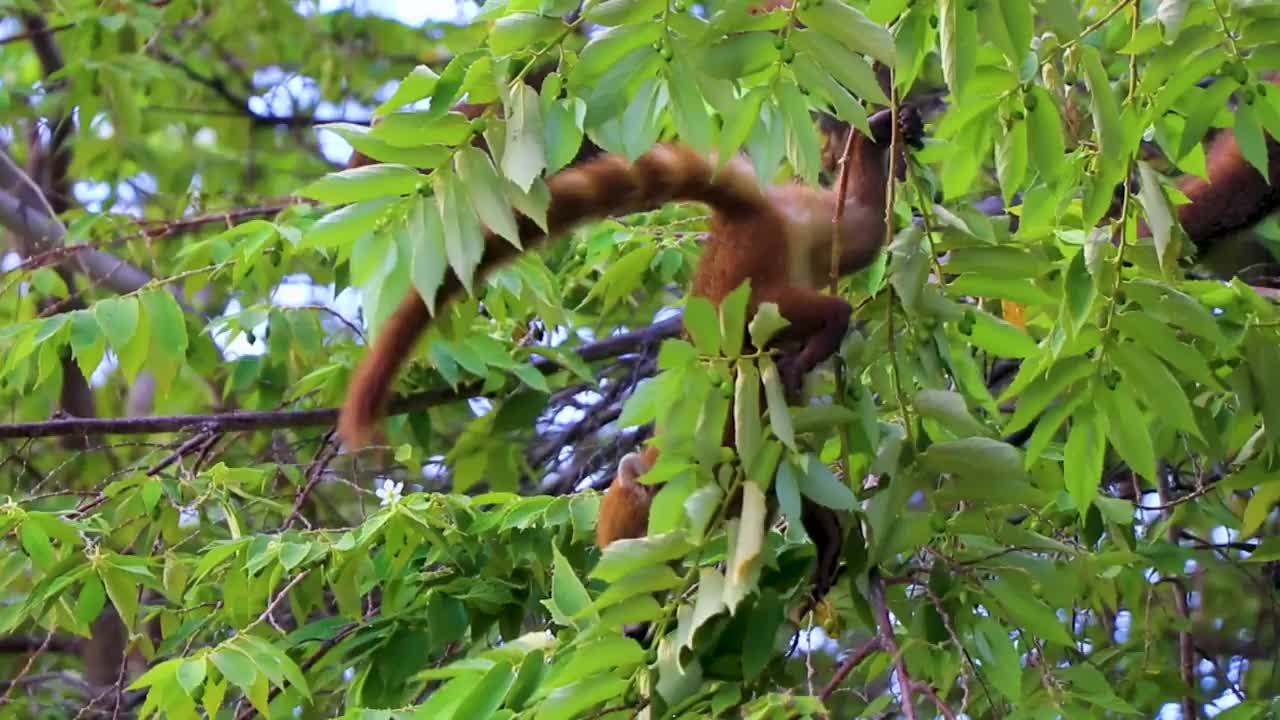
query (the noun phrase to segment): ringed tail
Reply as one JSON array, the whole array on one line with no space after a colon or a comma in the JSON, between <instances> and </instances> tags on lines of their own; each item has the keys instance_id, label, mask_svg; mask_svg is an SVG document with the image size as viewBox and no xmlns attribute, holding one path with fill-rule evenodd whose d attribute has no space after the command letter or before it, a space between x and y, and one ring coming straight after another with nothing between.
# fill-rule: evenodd
<instances>
[{"instance_id":1,"label":"ringed tail","mask_svg":"<svg viewBox=\"0 0 1280 720\"><path fill-rule=\"evenodd\" d=\"M600 155L546 178L550 199L547 215L547 232L527 217L517 216L521 245L527 250L550 238L558 238L585 221L655 209L670 201L696 201L726 215L752 214L768 203L749 164L741 157L733 157L717 172L715 160L704 158L687 146L676 144L657 145L629 164L625 157L613 154ZM378 333L353 375L338 420L338 435L350 450L370 445L378 435L376 424L385 411L392 381L432 318L418 292L412 288ZM477 282L521 252L486 228L484 253L476 274ZM455 274L448 272L437 295L437 307L441 307L464 290Z\"/></svg>"}]
</instances>

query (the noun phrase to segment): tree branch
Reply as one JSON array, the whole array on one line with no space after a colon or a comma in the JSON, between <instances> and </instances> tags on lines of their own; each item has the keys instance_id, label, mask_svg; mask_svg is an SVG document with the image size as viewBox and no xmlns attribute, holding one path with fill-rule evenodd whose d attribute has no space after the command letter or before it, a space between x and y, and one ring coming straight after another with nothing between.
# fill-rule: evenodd
<instances>
[{"instance_id":1,"label":"tree branch","mask_svg":"<svg viewBox=\"0 0 1280 720\"><path fill-rule=\"evenodd\" d=\"M63 31L74 27L74 23L65 23L56 26L31 29L2 38L0 38L0 46L34 39Z\"/></svg>"},{"instance_id":2,"label":"tree branch","mask_svg":"<svg viewBox=\"0 0 1280 720\"><path fill-rule=\"evenodd\" d=\"M826 701L843 682L850 673L854 669L873 653L884 648L880 636L875 636L866 641L862 645L850 652L842 662L828 684L821 692L819 696L821 700Z\"/></svg>"},{"instance_id":3,"label":"tree branch","mask_svg":"<svg viewBox=\"0 0 1280 720\"><path fill-rule=\"evenodd\" d=\"M0 224L14 234L22 243L21 254L28 256L56 249L65 243L66 229L43 199L43 195L30 179L12 160L6 153L0 153ZM124 260L102 251L91 249L73 254L76 268L96 284L119 295L134 292L153 282L149 274ZM193 311L177 291L172 289L179 304L189 312ZM30 202L31 195L40 198L41 203Z\"/></svg>"},{"instance_id":4,"label":"tree branch","mask_svg":"<svg viewBox=\"0 0 1280 720\"><path fill-rule=\"evenodd\" d=\"M73 418L23 423L0 424L0 439L49 437L73 435L91 436L106 434L152 434L196 429L210 433L333 425L338 417L338 407L306 410L256 411L200 415L182 415L129 418ZM682 320L678 315L636 331L613 336L575 348L574 352L587 363L620 355L661 339L674 336L680 332ZM391 403L388 415L394 415L450 403L473 396L482 384L475 381L457 389L435 389L397 398ZM560 364L543 357L534 357L530 365L546 374L560 369Z\"/></svg>"}]
</instances>

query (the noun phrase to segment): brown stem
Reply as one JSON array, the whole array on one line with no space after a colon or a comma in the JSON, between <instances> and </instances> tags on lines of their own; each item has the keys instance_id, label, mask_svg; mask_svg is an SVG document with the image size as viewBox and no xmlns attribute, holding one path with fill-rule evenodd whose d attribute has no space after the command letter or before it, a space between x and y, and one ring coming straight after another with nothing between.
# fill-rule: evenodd
<instances>
[{"instance_id":1,"label":"brown stem","mask_svg":"<svg viewBox=\"0 0 1280 720\"><path fill-rule=\"evenodd\" d=\"M873 653L883 648L880 636L874 636L848 654L819 696L825 702L843 682L853 669Z\"/></svg>"}]
</instances>

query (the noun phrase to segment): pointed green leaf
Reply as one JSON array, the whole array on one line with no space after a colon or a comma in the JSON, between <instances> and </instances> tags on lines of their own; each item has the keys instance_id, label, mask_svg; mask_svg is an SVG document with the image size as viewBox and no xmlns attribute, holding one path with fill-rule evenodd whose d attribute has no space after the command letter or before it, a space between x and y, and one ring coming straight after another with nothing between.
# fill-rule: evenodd
<instances>
[{"instance_id":1,"label":"pointed green leaf","mask_svg":"<svg viewBox=\"0 0 1280 720\"><path fill-rule=\"evenodd\" d=\"M387 196L400 196L412 193L423 180L418 170L404 165L386 164L374 164L330 173L299 190L298 195L331 204L344 204L364 201Z\"/></svg>"}]
</instances>

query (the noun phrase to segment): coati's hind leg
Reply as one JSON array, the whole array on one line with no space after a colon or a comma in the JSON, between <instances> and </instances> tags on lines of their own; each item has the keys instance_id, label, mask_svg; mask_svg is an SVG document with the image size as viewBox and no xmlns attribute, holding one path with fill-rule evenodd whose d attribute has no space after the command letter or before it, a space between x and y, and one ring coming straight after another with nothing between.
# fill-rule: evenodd
<instances>
[{"instance_id":1,"label":"coati's hind leg","mask_svg":"<svg viewBox=\"0 0 1280 720\"><path fill-rule=\"evenodd\" d=\"M800 348L785 355L778 363L779 375L789 402L800 398L804 376L837 352L851 322L852 306L841 298L805 288L784 287L760 292L755 298L760 302L773 302L778 305L780 314L790 322L786 330L786 335L803 341ZM802 523L816 549L817 563L812 584L811 597L815 600L824 596L837 579L843 544L843 530L837 512L802 497Z\"/></svg>"},{"instance_id":2,"label":"coati's hind leg","mask_svg":"<svg viewBox=\"0 0 1280 720\"><path fill-rule=\"evenodd\" d=\"M805 288L795 287L782 287L762 290L753 298L758 302L772 302L777 304L780 314L790 323L784 332L787 337L801 339L804 343L798 351L786 354L778 364L779 373L788 397L799 397L804 376L837 351L849 327L853 307L841 298Z\"/></svg>"},{"instance_id":3,"label":"coati's hind leg","mask_svg":"<svg viewBox=\"0 0 1280 720\"><path fill-rule=\"evenodd\" d=\"M817 562L812 581L810 599L815 602L825 596L837 580L843 549L843 529L836 511L802 496L801 516L803 525L815 547Z\"/></svg>"}]
</instances>

